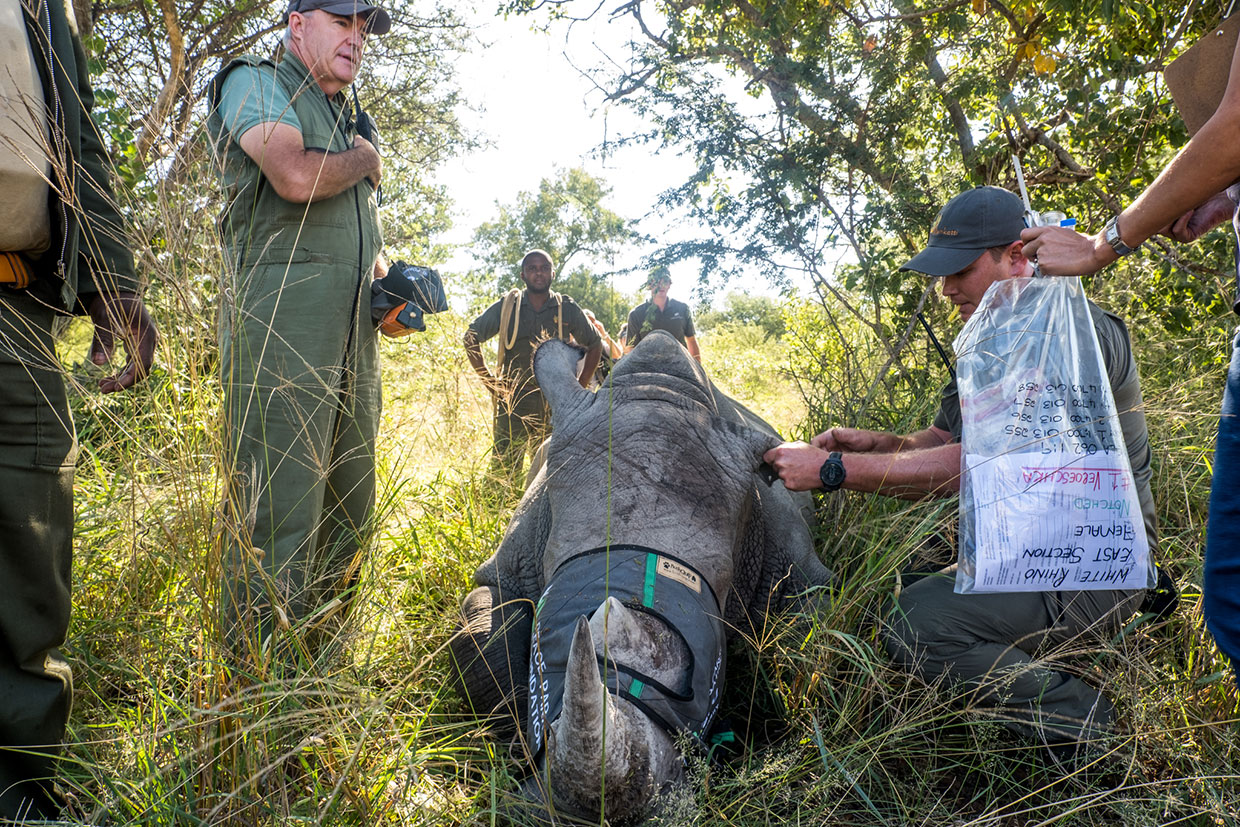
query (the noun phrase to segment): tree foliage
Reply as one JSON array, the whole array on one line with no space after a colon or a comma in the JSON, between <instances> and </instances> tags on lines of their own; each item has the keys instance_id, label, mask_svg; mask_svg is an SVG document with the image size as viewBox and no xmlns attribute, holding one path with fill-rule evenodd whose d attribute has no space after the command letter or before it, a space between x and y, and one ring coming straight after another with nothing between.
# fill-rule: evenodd
<instances>
[{"instance_id":1,"label":"tree foliage","mask_svg":"<svg viewBox=\"0 0 1240 827\"><path fill-rule=\"evenodd\" d=\"M541 181L537 192L520 192L512 204L498 205L496 218L477 227L474 236L475 256L481 263L467 278L475 294L474 304L486 306L505 290L521 286L520 263L525 252L534 248L546 250L553 258L557 274L554 289L572 296L578 303L593 310L613 335L627 312L627 300L611 287L600 266L637 239L632 221L619 216L604 204L611 190L605 182L580 168L571 168Z\"/></svg>"},{"instance_id":2,"label":"tree foliage","mask_svg":"<svg viewBox=\"0 0 1240 827\"><path fill-rule=\"evenodd\" d=\"M762 295L753 295L736 291L727 293L721 309L710 307L695 310L695 328L706 330L725 325L751 326L761 331L763 339L780 339L786 331L786 325L781 308L781 303L770 296Z\"/></svg>"},{"instance_id":3,"label":"tree foliage","mask_svg":"<svg viewBox=\"0 0 1240 827\"><path fill-rule=\"evenodd\" d=\"M656 125L632 139L693 154L697 173L663 197L667 206L688 210L709 232L701 239L671 245L670 257L697 257L719 278L761 271L778 285L797 269L807 275L834 308L859 315L879 338L897 336L925 295L925 282L896 269L921 243L939 205L968 185L995 184L1016 190L1010 154L1021 157L1035 209L1061 208L1093 230L1151 179L1186 137L1160 79L1164 65L1218 19L1226 5L1222 0L1163 2L1143 0L751 0L630 0L613 11L609 24L629 26L632 47L599 71L599 83ZM1206 265L1211 249L1200 258L1176 258L1151 277L1167 324L1184 326L1186 305L1217 315L1224 306L1213 299L1220 269ZM596 19L593 2L514 0L509 10Z\"/></svg>"},{"instance_id":4,"label":"tree foliage","mask_svg":"<svg viewBox=\"0 0 1240 827\"><path fill-rule=\"evenodd\" d=\"M282 37L284 0L240 0L236 2L169 0L125 0L112 4L91 4L75 0L79 27L94 59L94 78L99 100L96 115L112 139L121 177L139 193L158 187L187 186L186 198L200 198L211 186L202 174L211 167L203 136L206 84L226 61L244 53L273 54ZM419 0L396 0L385 4L395 22L389 34L368 38L363 74L356 87L361 104L378 122L385 161L385 220L389 245L425 255L428 234L447 225L446 194L431 178L436 165L469 143L454 114L461 97L452 82L451 59L468 40L468 33L451 8Z\"/></svg>"}]
</instances>

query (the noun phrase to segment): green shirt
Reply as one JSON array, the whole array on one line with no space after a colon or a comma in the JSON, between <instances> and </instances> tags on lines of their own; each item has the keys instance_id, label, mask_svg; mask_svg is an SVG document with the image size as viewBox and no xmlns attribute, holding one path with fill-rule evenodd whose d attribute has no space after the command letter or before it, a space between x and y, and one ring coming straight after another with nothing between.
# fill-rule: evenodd
<instances>
[{"instance_id":1,"label":"green shirt","mask_svg":"<svg viewBox=\"0 0 1240 827\"><path fill-rule=\"evenodd\" d=\"M229 72L222 85L219 108L219 114L227 131L235 138L239 138L252 128L265 123L284 123L302 132L301 124L293 108L290 98L276 82L274 73L249 65L243 65Z\"/></svg>"},{"instance_id":2,"label":"green shirt","mask_svg":"<svg viewBox=\"0 0 1240 827\"><path fill-rule=\"evenodd\" d=\"M552 292L541 310L535 310L529 301L528 290L523 290L517 313L517 327L515 340L506 351L499 367L499 374L512 380L519 386L534 382L532 363L533 352L536 345L547 338L571 338L577 343L588 348L600 343L600 335L586 318L584 313L571 297ZM471 323L468 329L477 342L487 341L499 334L503 299L494 303ZM501 334L506 345L511 335L511 329ZM562 311L562 336L561 331L561 307Z\"/></svg>"},{"instance_id":3,"label":"green shirt","mask_svg":"<svg viewBox=\"0 0 1240 827\"><path fill-rule=\"evenodd\" d=\"M328 98L305 66L292 52L284 52L277 63L248 55L229 62L209 85L207 130L214 143L225 204L219 223L222 239L229 254L231 270L244 276L256 266L271 265L327 273L340 270L348 285L362 285L368 301L371 272L383 243L374 186L366 178L339 194L307 204L284 201L267 182L259 165L241 147L238 139L248 128L276 117L287 124L296 118L305 148L335 153L351 150L356 133L352 110L343 91ZM225 89L233 91L231 107L225 100Z\"/></svg>"}]
</instances>

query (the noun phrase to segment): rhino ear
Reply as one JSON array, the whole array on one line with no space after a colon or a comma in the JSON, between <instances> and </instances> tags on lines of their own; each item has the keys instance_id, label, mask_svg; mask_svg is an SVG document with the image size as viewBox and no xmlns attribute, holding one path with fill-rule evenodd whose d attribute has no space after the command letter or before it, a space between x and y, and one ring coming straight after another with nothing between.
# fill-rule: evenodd
<instances>
[{"instance_id":1,"label":"rhino ear","mask_svg":"<svg viewBox=\"0 0 1240 827\"><path fill-rule=\"evenodd\" d=\"M729 445L736 453L739 466L758 472L763 464L763 455L771 449L784 443L778 435L727 420L715 419L714 428L724 443Z\"/></svg>"},{"instance_id":2,"label":"rhino ear","mask_svg":"<svg viewBox=\"0 0 1240 827\"><path fill-rule=\"evenodd\" d=\"M534 353L534 372L540 388L554 414L557 409L593 397L591 393L580 385L577 378L577 364L581 354L578 348L557 339L550 339L539 345Z\"/></svg>"}]
</instances>

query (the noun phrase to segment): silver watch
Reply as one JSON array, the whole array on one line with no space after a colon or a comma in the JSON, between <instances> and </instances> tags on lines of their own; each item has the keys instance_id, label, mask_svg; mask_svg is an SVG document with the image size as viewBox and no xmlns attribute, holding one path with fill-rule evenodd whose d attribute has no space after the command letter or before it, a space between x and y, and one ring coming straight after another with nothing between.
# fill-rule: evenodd
<instances>
[{"instance_id":1,"label":"silver watch","mask_svg":"<svg viewBox=\"0 0 1240 827\"><path fill-rule=\"evenodd\" d=\"M1124 243L1120 236L1117 224L1118 216L1110 219L1104 227L1103 234L1104 239L1111 247L1120 258L1129 255L1137 250L1142 245L1138 244L1133 248Z\"/></svg>"}]
</instances>

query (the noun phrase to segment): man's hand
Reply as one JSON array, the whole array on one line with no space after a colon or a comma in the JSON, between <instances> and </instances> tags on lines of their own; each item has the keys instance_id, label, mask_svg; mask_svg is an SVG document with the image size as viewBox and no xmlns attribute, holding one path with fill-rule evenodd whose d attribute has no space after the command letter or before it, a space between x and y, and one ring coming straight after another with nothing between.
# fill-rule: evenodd
<instances>
[{"instance_id":1,"label":"man's hand","mask_svg":"<svg viewBox=\"0 0 1240 827\"><path fill-rule=\"evenodd\" d=\"M828 452L837 451L858 453L879 452L890 452L899 447L890 445L893 435L887 433L860 429L835 427L813 437L810 444L814 447Z\"/></svg>"},{"instance_id":2,"label":"man's hand","mask_svg":"<svg viewBox=\"0 0 1240 827\"><path fill-rule=\"evenodd\" d=\"M354 138L353 149L363 151L363 163L374 164L368 171L366 176L373 186L378 187L382 178L382 158L374 145L359 135Z\"/></svg>"},{"instance_id":3,"label":"man's hand","mask_svg":"<svg viewBox=\"0 0 1240 827\"><path fill-rule=\"evenodd\" d=\"M88 308L95 329L89 356L94 365L102 366L108 364L115 350L115 338L119 335L129 360L121 373L101 379L98 385L104 394L130 388L149 373L153 362L157 336L156 326L138 295L128 292L101 294L94 297Z\"/></svg>"},{"instance_id":4,"label":"man's hand","mask_svg":"<svg viewBox=\"0 0 1240 827\"><path fill-rule=\"evenodd\" d=\"M1198 207L1187 212L1161 233L1181 243L1191 243L1216 226L1231 218L1237 206L1225 191L1217 194Z\"/></svg>"},{"instance_id":5,"label":"man's hand","mask_svg":"<svg viewBox=\"0 0 1240 827\"><path fill-rule=\"evenodd\" d=\"M479 375L485 387L494 399L498 401L503 401L510 398L514 389L514 385L510 379L494 375L488 371L485 375L480 372Z\"/></svg>"},{"instance_id":6,"label":"man's hand","mask_svg":"<svg viewBox=\"0 0 1240 827\"><path fill-rule=\"evenodd\" d=\"M773 467L783 481L786 488L793 491L803 491L821 487L820 468L830 455L828 451L803 442L782 443L766 452L763 458L766 463Z\"/></svg>"},{"instance_id":7,"label":"man's hand","mask_svg":"<svg viewBox=\"0 0 1240 827\"><path fill-rule=\"evenodd\" d=\"M1021 233L1024 255L1034 261L1042 272L1047 275L1076 276L1094 274L1119 257L1100 234L1096 236L1085 236L1069 228L1057 227L1036 227L1024 229Z\"/></svg>"}]
</instances>

